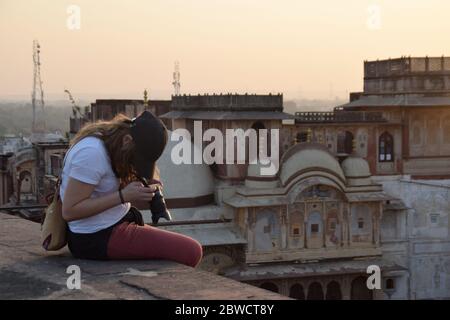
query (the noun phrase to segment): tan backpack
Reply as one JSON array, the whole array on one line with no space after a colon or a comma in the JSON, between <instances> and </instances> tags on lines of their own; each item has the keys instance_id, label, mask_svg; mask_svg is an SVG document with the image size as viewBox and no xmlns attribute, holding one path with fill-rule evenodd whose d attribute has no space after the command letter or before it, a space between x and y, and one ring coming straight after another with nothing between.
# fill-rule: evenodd
<instances>
[{"instance_id":1,"label":"tan backpack","mask_svg":"<svg viewBox=\"0 0 450 320\"><path fill-rule=\"evenodd\" d=\"M74 145L72 145L68 150L65 155L61 170L61 174L57 181L54 193L47 196L46 198L48 206L45 210L41 226L41 243L43 248L48 251L55 251L64 247L67 243L67 232L68 226L62 215L62 200L60 196L60 189L62 174L67 156Z\"/></svg>"},{"instance_id":2,"label":"tan backpack","mask_svg":"<svg viewBox=\"0 0 450 320\"><path fill-rule=\"evenodd\" d=\"M59 178L56 184L55 190L54 194L47 196L47 201L49 204L44 213L43 221L41 227L41 243L43 248L48 251L55 251L60 249L64 247L67 243L67 222L63 219L62 214L62 203L61 198L59 192L60 190L61 178Z\"/></svg>"}]
</instances>

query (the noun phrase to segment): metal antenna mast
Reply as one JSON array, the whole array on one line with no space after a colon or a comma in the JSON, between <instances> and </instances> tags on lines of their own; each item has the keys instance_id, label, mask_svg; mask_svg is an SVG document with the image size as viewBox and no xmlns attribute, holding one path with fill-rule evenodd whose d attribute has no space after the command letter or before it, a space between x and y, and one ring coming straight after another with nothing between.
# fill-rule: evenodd
<instances>
[{"instance_id":1,"label":"metal antenna mast","mask_svg":"<svg viewBox=\"0 0 450 320\"><path fill-rule=\"evenodd\" d=\"M173 74L173 81L172 83L174 87L174 93L175 95L179 95L180 93L180 76L179 63L177 60L175 63L175 68Z\"/></svg>"},{"instance_id":2,"label":"metal antenna mast","mask_svg":"<svg viewBox=\"0 0 450 320\"><path fill-rule=\"evenodd\" d=\"M44 100L44 94L43 90L41 77L40 72L40 46L37 40L33 40L33 63L34 67L33 76L32 106L33 111L32 128L32 132L40 132L45 131Z\"/></svg>"}]
</instances>

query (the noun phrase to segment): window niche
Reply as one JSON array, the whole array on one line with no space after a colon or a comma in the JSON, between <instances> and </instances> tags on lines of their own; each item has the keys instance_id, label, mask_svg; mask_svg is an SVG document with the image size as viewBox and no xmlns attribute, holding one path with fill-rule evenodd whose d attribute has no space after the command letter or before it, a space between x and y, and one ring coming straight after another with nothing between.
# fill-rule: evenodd
<instances>
[{"instance_id":1,"label":"window niche","mask_svg":"<svg viewBox=\"0 0 450 320\"><path fill-rule=\"evenodd\" d=\"M364 229L364 218L358 218L357 225L358 223L358 229Z\"/></svg>"},{"instance_id":2,"label":"window niche","mask_svg":"<svg viewBox=\"0 0 450 320\"><path fill-rule=\"evenodd\" d=\"M338 133L337 142L337 153L340 154L351 154L353 150L353 141L354 137L353 133L349 131L344 131L346 132L342 132Z\"/></svg>"},{"instance_id":3,"label":"window niche","mask_svg":"<svg viewBox=\"0 0 450 320\"><path fill-rule=\"evenodd\" d=\"M304 227L304 215L303 211L299 211L299 208L295 208L295 204L290 211L289 216L288 234L289 238L288 245L290 248L294 248L296 249L304 247L304 238L305 234Z\"/></svg>"},{"instance_id":4,"label":"window niche","mask_svg":"<svg viewBox=\"0 0 450 320\"><path fill-rule=\"evenodd\" d=\"M256 210L255 222L254 233L255 231L254 246L255 250L261 252L269 252L277 249L280 245L280 238L281 232L280 228L279 213L278 211L271 208L261 208Z\"/></svg>"},{"instance_id":5,"label":"window niche","mask_svg":"<svg viewBox=\"0 0 450 320\"><path fill-rule=\"evenodd\" d=\"M352 242L372 242L373 225L372 220L372 215L373 207L369 204L359 204L351 206L351 238Z\"/></svg>"},{"instance_id":6,"label":"window niche","mask_svg":"<svg viewBox=\"0 0 450 320\"><path fill-rule=\"evenodd\" d=\"M390 162L394 161L394 141L392 135L387 132L385 132L380 135L379 140L379 153L378 158L380 162Z\"/></svg>"}]
</instances>

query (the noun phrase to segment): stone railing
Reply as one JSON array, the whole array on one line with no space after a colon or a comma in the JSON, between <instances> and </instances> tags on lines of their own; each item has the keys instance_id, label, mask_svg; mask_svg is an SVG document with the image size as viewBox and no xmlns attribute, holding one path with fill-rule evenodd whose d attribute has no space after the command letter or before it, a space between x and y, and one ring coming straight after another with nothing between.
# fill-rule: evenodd
<instances>
[{"instance_id":1,"label":"stone railing","mask_svg":"<svg viewBox=\"0 0 450 320\"><path fill-rule=\"evenodd\" d=\"M339 122L337 123L360 122L385 122L387 121L383 116L382 112L353 111L334 111L330 112L295 112L295 119L296 123L332 123Z\"/></svg>"},{"instance_id":2,"label":"stone railing","mask_svg":"<svg viewBox=\"0 0 450 320\"><path fill-rule=\"evenodd\" d=\"M194 109L198 110L227 111L235 110L240 111L254 111L258 110L267 111L283 111L283 94L269 94L265 95L249 94L212 94L202 95L198 95L180 95L172 96L172 109L177 110L190 110Z\"/></svg>"}]
</instances>

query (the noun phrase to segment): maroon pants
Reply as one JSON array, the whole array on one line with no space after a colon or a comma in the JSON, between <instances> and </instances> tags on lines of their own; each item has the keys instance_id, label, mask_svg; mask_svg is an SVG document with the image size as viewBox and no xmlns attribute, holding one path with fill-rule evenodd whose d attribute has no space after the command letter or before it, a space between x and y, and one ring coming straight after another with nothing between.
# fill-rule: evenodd
<instances>
[{"instance_id":1,"label":"maroon pants","mask_svg":"<svg viewBox=\"0 0 450 320\"><path fill-rule=\"evenodd\" d=\"M170 260L193 267L197 266L202 257L202 247L199 242L187 236L177 233L156 228L148 225L140 226L132 222L124 222L114 227L110 236L107 247L107 254L109 259L159 259Z\"/></svg>"}]
</instances>

